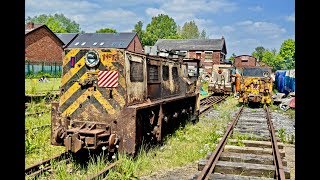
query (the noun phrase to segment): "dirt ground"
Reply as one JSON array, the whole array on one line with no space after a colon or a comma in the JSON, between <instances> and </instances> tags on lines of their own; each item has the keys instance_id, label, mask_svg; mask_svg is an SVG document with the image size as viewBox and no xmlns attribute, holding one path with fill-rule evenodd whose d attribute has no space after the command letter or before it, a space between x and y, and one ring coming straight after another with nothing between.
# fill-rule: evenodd
<instances>
[{"instance_id":1,"label":"dirt ground","mask_svg":"<svg viewBox=\"0 0 320 180\"><path fill-rule=\"evenodd\" d=\"M192 163L182 167L179 167L172 169L157 172L149 176L145 176L138 178L141 180L187 180L191 179L194 174L198 172L197 166L198 168L198 162L193 162L195 163Z\"/></svg>"}]
</instances>

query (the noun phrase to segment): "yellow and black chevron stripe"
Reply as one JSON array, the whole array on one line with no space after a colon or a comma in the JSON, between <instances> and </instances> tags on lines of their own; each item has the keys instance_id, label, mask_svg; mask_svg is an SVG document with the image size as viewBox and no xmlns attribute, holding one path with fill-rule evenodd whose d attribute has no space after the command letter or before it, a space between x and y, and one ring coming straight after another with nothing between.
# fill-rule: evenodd
<instances>
[{"instance_id":1,"label":"yellow and black chevron stripe","mask_svg":"<svg viewBox=\"0 0 320 180\"><path fill-rule=\"evenodd\" d=\"M108 88L98 87L95 89L92 87L83 87L77 82L87 78L89 69L85 64L85 56L89 49L80 49L77 48L73 49L65 50L65 56L63 60L63 72L61 82L61 95L59 105L59 109L63 117L80 117L84 114L90 114L90 112L82 112L89 110L96 113L115 115L120 112L126 103L125 99L126 85L125 87L124 64L124 58L121 52L116 49L113 49L106 51L99 49L95 49L99 54L100 62L96 71L113 70L119 72L118 87L116 88ZM75 63L74 67L69 66L71 57L75 57Z\"/></svg>"}]
</instances>

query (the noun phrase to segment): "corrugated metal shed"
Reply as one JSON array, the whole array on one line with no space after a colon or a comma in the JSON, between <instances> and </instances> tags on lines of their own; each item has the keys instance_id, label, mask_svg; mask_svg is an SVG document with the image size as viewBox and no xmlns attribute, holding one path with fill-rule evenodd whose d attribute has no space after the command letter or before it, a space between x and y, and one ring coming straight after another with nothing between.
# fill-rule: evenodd
<instances>
[{"instance_id":1,"label":"corrugated metal shed","mask_svg":"<svg viewBox=\"0 0 320 180\"><path fill-rule=\"evenodd\" d=\"M224 38L220 39L178 39L180 40L174 39L158 39L158 40L155 44L156 47L157 45L159 49L176 50L222 50L225 43L225 42Z\"/></svg>"},{"instance_id":2,"label":"corrugated metal shed","mask_svg":"<svg viewBox=\"0 0 320 180\"><path fill-rule=\"evenodd\" d=\"M123 49L127 48L131 41L132 41L136 34L136 32L126 32L122 33L84 33L80 34L67 46L64 48L118 48Z\"/></svg>"}]
</instances>

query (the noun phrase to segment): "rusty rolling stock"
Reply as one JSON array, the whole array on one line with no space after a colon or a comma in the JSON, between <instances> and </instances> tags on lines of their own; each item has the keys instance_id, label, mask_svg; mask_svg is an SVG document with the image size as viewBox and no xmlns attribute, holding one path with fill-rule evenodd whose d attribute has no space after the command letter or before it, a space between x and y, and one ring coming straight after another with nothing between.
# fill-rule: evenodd
<instances>
[{"instance_id":1,"label":"rusty rolling stock","mask_svg":"<svg viewBox=\"0 0 320 180\"><path fill-rule=\"evenodd\" d=\"M64 53L63 68L59 102L52 103L51 136L51 144L65 147L68 152L76 153L84 149L97 150L105 148L110 152L120 151L135 155L143 140L158 142L167 134L172 132L182 119L197 120L199 113L199 60L195 59L191 60L175 59L136 53L122 49L110 48L66 48ZM193 76L188 75L190 64L197 69L198 73Z\"/></svg>"},{"instance_id":2,"label":"rusty rolling stock","mask_svg":"<svg viewBox=\"0 0 320 180\"><path fill-rule=\"evenodd\" d=\"M271 68L269 67L264 67L256 66L254 67L245 67L239 68L241 72L241 79L239 97L239 102L243 103L252 104L263 104L270 105L272 102L272 95L273 91L272 87L273 85L273 81L271 77Z\"/></svg>"},{"instance_id":3,"label":"rusty rolling stock","mask_svg":"<svg viewBox=\"0 0 320 180\"><path fill-rule=\"evenodd\" d=\"M233 67L231 63L227 64L215 64L213 65L211 77L209 78L208 89L209 92L215 94L224 94L228 95L232 93L232 78L231 76Z\"/></svg>"}]
</instances>

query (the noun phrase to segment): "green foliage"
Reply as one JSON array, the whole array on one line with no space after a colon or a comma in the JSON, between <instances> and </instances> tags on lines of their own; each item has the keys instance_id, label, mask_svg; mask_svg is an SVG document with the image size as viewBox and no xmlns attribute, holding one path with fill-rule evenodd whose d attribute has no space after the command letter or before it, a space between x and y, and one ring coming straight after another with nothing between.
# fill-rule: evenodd
<instances>
[{"instance_id":1,"label":"green foliage","mask_svg":"<svg viewBox=\"0 0 320 180\"><path fill-rule=\"evenodd\" d=\"M286 39L282 44L280 48L279 53L278 54L276 49L274 49L268 50L261 46L255 48L255 51L251 55L255 57L259 60L263 62L267 65L273 68L274 72L275 70L286 69L291 69L295 68L295 44L294 40L290 39Z\"/></svg>"},{"instance_id":2,"label":"green foliage","mask_svg":"<svg viewBox=\"0 0 320 180\"><path fill-rule=\"evenodd\" d=\"M139 36L140 41L143 39L145 31L144 33L144 30L142 28L143 26L143 22L142 21L138 21L136 25L135 23L134 30L133 28L132 32L137 32L138 38ZM145 45L143 44L142 44L143 46Z\"/></svg>"},{"instance_id":3,"label":"green foliage","mask_svg":"<svg viewBox=\"0 0 320 180\"><path fill-rule=\"evenodd\" d=\"M286 39L282 44L280 48L279 55L284 59L285 63L284 69L290 69L295 68L295 41L292 39Z\"/></svg>"},{"instance_id":4,"label":"green foliage","mask_svg":"<svg viewBox=\"0 0 320 180\"><path fill-rule=\"evenodd\" d=\"M268 66L273 67L274 72L276 70L282 69L281 68L283 67L283 60L280 55L268 50L267 50L263 53L262 62L263 62L267 64Z\"/></svg>"},{"instance_id":5,"label":"green foliage","mask_svg":"<svg viewBox=\"0 0 320 180\"><path fill-rule=\"evenodd\" d=\"M116 33L118 32L114 29L110 28L103 28L95 31L97 32L95 33Z\"/></svg>"},{"instance_id":6,"label":"green foliage","mask_svg":"<svg viewBox=\"0 0 320 180\"><path fill-rule=\"evenodd\" d=\"M154 17L152 17L152 21L146 26L146 30L145 34L142 39L142 44L146 45L150 45L153 46L158 39L178 39L179 37L177 34L177 25L173 18L172 18L167 15L163 14L159 14L158 16Z\"/></svg>"},{"instance_id":7,"label":"green foliage","mask_svg":"<svg viewBox=\"0 0 320 180\"><path fill-rule=\"evenodd\" d=\"M198 39L200 36L200 34L197 26L194 20L193 20L189 22L185 22L182 28L180 33L178 34L180 35L182 39Z\"/></svg>"},{"instance_id":8,"label":"green foliage","mask_svg":"<svg viewBox=\"0 0 320 180\"><path fill-rule=\"evenodd\" d=\"M234 60L236 56L235 52L234 54L233 52L231 56L229 59L229 60L234 61Z\"/></svg>"},{"instance_id":9,"label":"green foliage","mask_svg":"<svg viewBox=\"0 0 320 180\"><path fill-rule=\"evenodd\" d=\"M203 29L200 34L200 39L208 39L209 38L206 34L206 33L205 29Z\"/></svg>"},{"instance_id":10,"label":"green foliage","mask_svg":"<svg viewBox=\"0 0 320 180\"><path fill-rule=\"evenodd\" d=\"M62 14L56 14L52 15L50 14L48 15L44 14L40 14L42 15L32 17L28 16L26 19L26 22L33 22L37 24L43 24L47 25L49 29L50 29L55 33L79 33L80 31L80 25L74 21L66 17Z\"/></svg>"},{"instance_id":11,"label":"green foliage","mask_svg":"<svg viewBox=\"0 0 320 180\"><path fill-rule=\"evenodd\" d=\"M263 55L266 50L264 47L260 46L258 46L257 48L256 46L254 53L253 51L252 56L256 57L258 61L259 60L262 60L263 56Z\"/></svg>"},{"instance_id":12,"label":"green foliage","mask_svg":"<svg viewBox=\"0 0 320 180\"><path fill-rule=\"evenodd\" d=\"M278 137L280 138L281 142L286 143L286 140L285 129L282 128L278 130Z\"/></svg>"}]
</instances>

